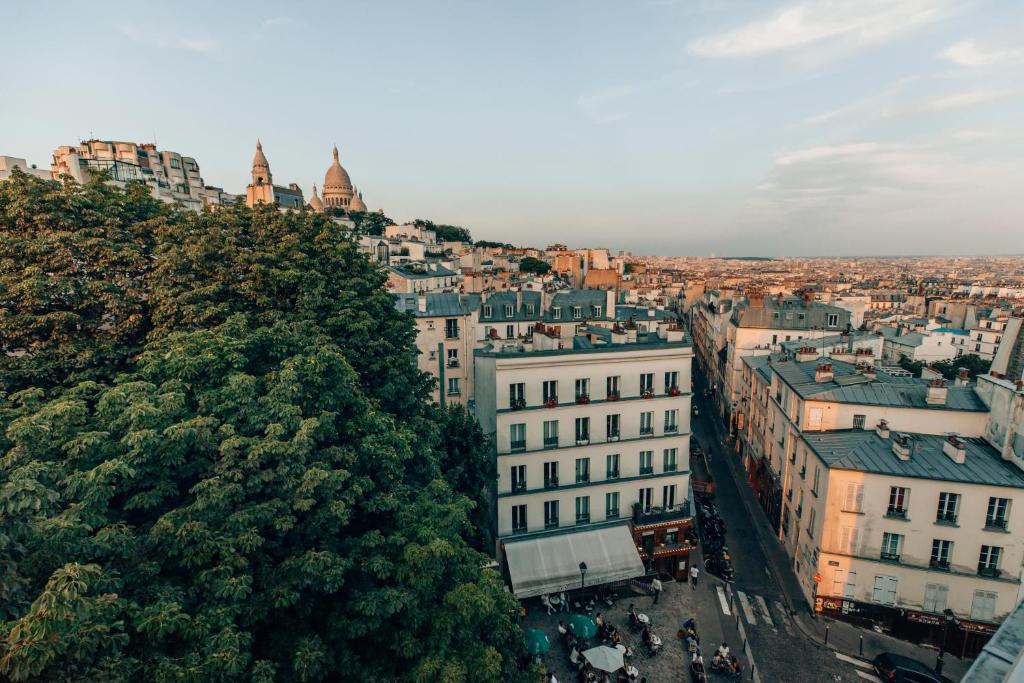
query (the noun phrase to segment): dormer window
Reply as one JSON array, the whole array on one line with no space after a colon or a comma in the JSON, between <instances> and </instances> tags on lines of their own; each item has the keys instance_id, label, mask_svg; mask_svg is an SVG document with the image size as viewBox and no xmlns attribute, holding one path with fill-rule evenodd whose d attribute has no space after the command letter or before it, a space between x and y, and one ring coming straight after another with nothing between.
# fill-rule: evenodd
<instances>
[{"instance_id":1,"label":"dormer window","mask_svg":"<svg viewBox=\"0 0 1024 683\"><path fill-rule=\"evenodd\" d=\"M553 307L551 312L552 316L553 319L558 320L561 318L561 311L560 307Z\"/></svg>"},{"instance_id":2,"label":"dormer window","mask_svg":"<svg viewBox=\"0 0 1024 683\"><path fill-rule=\"evenodd\" d=\"M599 318L603 317L602 306L593 306L593 313L595 318Z\"/></svg>"},{"instance_id":3,"label":"dormer window","mask_svg":"<svg viewBox=\"0 0 1024 683\"><path fill-rule=\"evenodd\" d=\"M485 318L491 318L492 316L492 306L488 305L484 305L483 308L483 314Z\"/></svg>"},{"instance_id":4,"label":"dormer window","mask_svg":"<svg viewBox=\"0 0 1024 683\"><path fill-rule=\"evenodd\" d=\"M534 315L535 311L535 306L532 304L527 304L526 307L526 313L531 316Z\"/></svg>"},{"instance_id":5,"label":"dormer window","mask_svg":"<svg viewBox=\"0 0 1024 683\"><path fill-rule=\"evenodd\" d=\"M513 317L514 313L514 307L511 305L505 305L505 316L511 318L509 317Z\"/></svg>"},{"instance_id":6,"label":"dormer window","mask_svg":"<svg viewBox=\"0 0 1024 683\"><path fill-rule=\"evenodd\" d=\"M573 309L573 317L576 319L580 319L582 316L582 308L579 306L574 306Z\"/></svg>"}]
</instances>

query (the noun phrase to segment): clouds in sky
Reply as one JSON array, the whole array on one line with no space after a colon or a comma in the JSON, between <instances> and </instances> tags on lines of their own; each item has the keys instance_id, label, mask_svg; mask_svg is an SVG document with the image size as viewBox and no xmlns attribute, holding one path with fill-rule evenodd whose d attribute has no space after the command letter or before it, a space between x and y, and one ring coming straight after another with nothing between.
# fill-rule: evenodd
<instances>
[{"instance_id":1,"label":"clouds in sky","mask_svg":"<svg viewBox=\"0 0 1024 683\"><path fill-rule=\"evenodd\" d=\"M117 28L121 34L133 42L163 49L174 49L200 53L208 53L217 49L219 45L217 41L207 36L188 34L172 34L167 29L151 28L144 30L133 24L123 24Z\"/></svg>"},{"instance_id":2,"label":"clouds in sky","mask_svg":"<svg viewBox=\"0 0 1024 683\"><path fill-rule=\"evenodd\" d=\"M960 66L973 67L988 66L1007 63L1024 63L1024 48L987 48L979 47L973 40L965 40L954 44L947 48L942 54L946 59Z\"/></svg>"}]
</instances>

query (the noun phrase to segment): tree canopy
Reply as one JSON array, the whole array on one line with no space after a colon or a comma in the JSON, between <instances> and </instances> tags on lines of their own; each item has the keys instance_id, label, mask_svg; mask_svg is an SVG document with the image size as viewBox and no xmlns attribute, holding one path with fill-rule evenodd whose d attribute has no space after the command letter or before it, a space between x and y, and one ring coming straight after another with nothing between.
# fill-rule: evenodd
<instances>
[{"instance_id":1,"label":"tree canopy","mask_svg":"<svg viewBox=\"0 0 1024 683\"><path fill-rule=\"evenodd\" d=\"M937 361L930 364L931 368L941 373L946 380L955 380L961 368L967 369L972 379L981 374L987 373L992 361L982 359L976 354L968 354L953 359ZM911 360L907 355L901 354L899 365L915 376L919 376L926 364L922 361Z\"/></svg>"},{"instance_id":2,"label":"tree canopy","mask_svg":"<svg viewBox=\"0 0 1024 683\"><path fill-rule=\"evenodd\" d=\"M466 413L425 403L430 381L415 369L412 320L396 310L379 273L326 215L239 206L186 216L149 200L146 192L97 184L65 186L18 174L0 186L0 245L16 240L23 257L6 248L0 253L0 287L6 304L0 327L5 353L0 403L0 675L15 681L326 681L355 677L400 681L519 681L522 634L513 619L516 605L478 551L480 509L471 499L492 476L480 429Z\"/></svg>"},{"instance_id":3,"label":"tree canopy","mask_svg":"<svg viewBox=\"0 0 1024 683\"><path fill-rule=\"evenodd\" d=\"M540 259L534 257L526 256L519 261L519 271L526 273L533 273L542 275L548 273L551 268L550 264Z\"/></svg>"},{"instance_id":4,"label":"tree canopy","mask_svg":"<svg viewBox=\"0 0 1024 683\"><path fill-rule=\"evenodd\" d=\"M381 236L387 226L395 225L395 221L380 212L369 212L349 211L345 214L355 224L356 230L368 235L375 236Z\"/></svg>"},{"instance_id":5,"label":"tree canopy","mask_svg":"<svg viewBox=\"0 0 1024 683\"><path fill-rule=\"evenodd\" d=\"M443 241L464 242L471 243L472 239L469 231L462 227L444 224L436 224L430 220L422 219L415 219L413 222L416 226L434 231L437 241Z\"/></svg>"}]
</instances>

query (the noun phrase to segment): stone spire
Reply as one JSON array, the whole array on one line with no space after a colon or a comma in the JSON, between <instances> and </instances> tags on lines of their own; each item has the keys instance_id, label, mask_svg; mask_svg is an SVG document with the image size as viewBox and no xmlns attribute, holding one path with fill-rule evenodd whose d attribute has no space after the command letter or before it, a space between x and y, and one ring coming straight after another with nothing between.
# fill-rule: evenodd
<instances>
[{"instance_id":1,"label":"stone spire","mask_svg":"<svg viewBox=\"0 0 1024 683\"><path fill-rule=\"evenodd\" d=\"M252 180L254 185L272 184L272 177L269 166L269 162L264 154L261 142L258 138L255 154L252 165Z\"/></svg>"},{"instance_id":2,"label":"stone spire","mask_svg":"<svg viewBox=\"0 0 1024 683\"><path fill-rule=\"evenodd\" d=\"M309 207L313 210L319 212L323 211L324 205L317 193L317 187L314 183L312 192L312 196L309 202Z\"/></svg>"}]
</instances>

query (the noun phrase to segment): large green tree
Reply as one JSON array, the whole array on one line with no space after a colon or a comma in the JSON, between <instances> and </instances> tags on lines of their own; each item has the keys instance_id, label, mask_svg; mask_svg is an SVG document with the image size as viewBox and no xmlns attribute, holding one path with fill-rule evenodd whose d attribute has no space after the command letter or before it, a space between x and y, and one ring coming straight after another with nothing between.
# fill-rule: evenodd
<instances>
[{"instance_id":1,"label":"large green tree","mask_svg":"<svg viewBox=\"0 0 1024 683\"><path fill-rule=\"evenodd\" d=\"M424 219L415 219L414 224L419 227L434 231L438 241L451 241L472 243L470 231L462 227L444 224L437 224L432 221Z\"/></svg>"},{"instance_id":2,"label":"large green tree","mask_svg":"<svg viewBox=\"0 0 1024 683\"><path fill-rule=\"evenodd\" d=\"M467 539L479 543L480 510L461 491L476 496L492 476L479 429L465 413L426 404L427 379L415 369L412 320L396 311L380 274L327 216L239 206L190 216L149 204L135 189L43 185L21 179L5 188L0 239L21 234L25 274L35 273L41 289L66 281L42 263L55 249L45 215L61 203L91 202L104 248L80 253L67 269L94 277L120 248L144 254L146 263L125 280L139 291L136 323L112 362L107 352L103 312L93 328L43 340L4 366L13 378L0 401L0 673L14 681L312 681L349 679L462 682L519 680L522 637L512 618L516 605ZM5 319L3 344L30 337L38 313ZM77 310L91 311L108 292L98 285L83 291ZM16 262L4 261L4 284L18 282ZM122 214L125 204L145 207L134 220ZM88 350L83 357L64 348L69 342ZM34 239L19 226L38 225Z\"/></svg>"}]
</instances>

